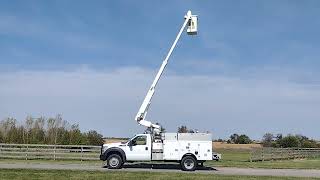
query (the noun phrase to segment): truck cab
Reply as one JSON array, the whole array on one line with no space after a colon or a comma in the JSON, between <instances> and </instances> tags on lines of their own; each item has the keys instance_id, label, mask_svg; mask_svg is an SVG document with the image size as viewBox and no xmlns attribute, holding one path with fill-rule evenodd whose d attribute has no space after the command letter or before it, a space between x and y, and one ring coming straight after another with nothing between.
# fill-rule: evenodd
<instances>
[{"instance_id":1,"label":"truck cab","mask_svg":"<svg viewBox=\"0 0 320 180\"><path fill-rule=\"evenodd\" d=\"M125 147L126 157L127 161L150 161L151 159L151 138L150 134L140 134L136 135L127 142Z\"/></svg>"},{"instance_id":2,"label":"truck cab","mask_svg":"<svg viewBox=\"0 0 320 180\"><path fill-rule=\"evenodd\" d=\"M100 160L107 161L107 165L109 168L110 162L108 162L112 159L113 165L115 164L120 165L127 161L150 161L151 159L151 135L149 134L137 134L126 142L112 143L103 144L101 148L101 151ZM114 161L119 161L119 156L121 162L116 162ZM113 168L121 168L117 166L116 166ZM117 155L114 157L112 156Z\"/></svg>"}]
</instances>

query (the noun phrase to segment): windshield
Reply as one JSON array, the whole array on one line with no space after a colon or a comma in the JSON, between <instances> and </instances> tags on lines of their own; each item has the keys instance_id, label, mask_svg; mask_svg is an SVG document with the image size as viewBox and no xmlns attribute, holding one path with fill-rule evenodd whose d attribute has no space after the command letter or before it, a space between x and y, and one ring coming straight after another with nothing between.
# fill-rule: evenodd
<instances>
[{"instance_id":1,"label":"windshield","mask_svg":"<svg viewBox=\"0 0 320 180\"><path fill-rule=\"evenodd\" d=\"M127 141L128 145L132 146L141 145L146 145L147 143L147 136L145 135L140 134L136 135L134 137L130 138L128 142Z\"/></svg>"},{"instance_id":2,"label":"windshield","mask_svg":"<svg viewBox=\"0 0 320 180\"><path fill-rule=\"evenodd\" d=\"M125 144L129 143L132 139L136 137L138 135L135 135L133 136L126 141L127 142L123 142L121 143Z\"/></svg>"},{"instance_id":3,"label":"windshield","mask_svg":"<svg viewBox=\"0 0 320 180\"><path fill-rule=\"evenodd\" d=\"M125 140L121 141L121 144L127 144L134 136L130 138L128 138Z\"/></svg>"}]
</instances>

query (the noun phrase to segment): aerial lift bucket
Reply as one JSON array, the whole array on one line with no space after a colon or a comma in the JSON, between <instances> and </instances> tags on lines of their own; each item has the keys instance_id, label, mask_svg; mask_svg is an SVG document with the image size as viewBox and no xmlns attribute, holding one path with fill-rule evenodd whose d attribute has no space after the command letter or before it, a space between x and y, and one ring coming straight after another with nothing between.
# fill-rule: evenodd
<instances>
[{"instance_id":1,"label":"aerial lift bucket","mask_svg":"<svg viewBox=\"0 0 320 180\"><path fill-rule=\"evenodd\" d=\"M196 15L192 15L188 23L187 28L187 34L190 35L196 35L197 33L198 17Z\"/></svg>"}]
</instances>

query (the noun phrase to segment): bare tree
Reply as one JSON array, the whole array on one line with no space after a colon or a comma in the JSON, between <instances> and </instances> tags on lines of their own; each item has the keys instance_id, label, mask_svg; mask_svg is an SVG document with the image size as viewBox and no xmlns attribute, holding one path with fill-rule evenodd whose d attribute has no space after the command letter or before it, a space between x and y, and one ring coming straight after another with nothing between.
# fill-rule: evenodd
<instances>
[{"instance_id":1,"label":"bare tree","mask_svg":"<svg viewBox=\"0 0 320 180\"><path fill-rule=\"evenodd\" d=\"M17 120L13 118L7 118L1 121L0 122L0 143L32 143L37 144L41 143L50 144L101 144L102 140L102 135L97 132L92 130L87 133L81 131L78 124L70 125L68 121L62 119L62 116L58 114L55 118L50 118L46 119L45 117L35 118L31 116L27 116L24 123L20 125L17 124Z\"/></svg>"},{"instance_id":2,"label":"bare tree","mask_svg":"<svg viewBox=\"0 0 320 180\"><path fill-rule=\"evenodd\" d=\"M55 133L54 140L54 144L58 144L57 143L58 129L60 126L62 122L62 118L61 114L58 114L55 119L54 129Z\"/></svg>"},{"instance_id":3,"label":"bare tree","mask_svg":"<svg viewBox=\"0 0 320 180\"><path fill-rule=\"evenodd\" d=\"M274 136L272 133L268 133L264 134L262 141L263 146L266 147L271 147L272 145L272 143Z\"/></svg>"},{"instance_id":4,"label":"bare tree","mask_svg":"<svg viewBox=\"0 0 320 180\"><path fill-rule=\"evenodd\" d=\"M183 126L178 127L178 133L188 133L188 130L186 126L182 125Z\"/></svg>"}]
</instances>

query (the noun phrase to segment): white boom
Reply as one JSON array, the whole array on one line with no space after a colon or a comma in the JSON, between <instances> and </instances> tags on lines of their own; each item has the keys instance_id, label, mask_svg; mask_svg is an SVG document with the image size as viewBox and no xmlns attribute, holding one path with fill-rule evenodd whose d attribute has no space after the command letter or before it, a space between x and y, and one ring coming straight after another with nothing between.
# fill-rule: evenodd
<instances>
[{"instance_id":1,"label":"white boom","mask_svg":"<svg viewBox=\"0 0 320 180\"><path fill-rule=\"evenodd\" d=\"M189 35L193 35L197 34L197 17L196 15L192 15L190 9L185 16L184 15L185 20L176 38L169 51L160 68L149 90L146 95L144 100L140 107L140 108L135 118L136 121L141 125L152 128L153 130L157 132L161 132L161 128L160 126L149 121L145 120L146 115L151 103L151 100L155 92L155 88L167 64L170 56L174 49L181 35L187 24L188 24L187 32Z\"/></svg>"}]
</instances>

